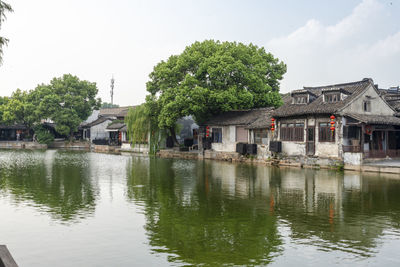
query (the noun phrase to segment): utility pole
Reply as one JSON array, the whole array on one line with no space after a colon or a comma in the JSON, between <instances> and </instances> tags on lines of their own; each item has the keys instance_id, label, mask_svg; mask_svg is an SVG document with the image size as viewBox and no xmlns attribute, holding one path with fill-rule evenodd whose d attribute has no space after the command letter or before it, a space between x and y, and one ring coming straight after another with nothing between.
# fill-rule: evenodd
<instances>
[{"instance_id":1,"label":"utility pole","mask_svg":"<svg viewBox=\"0 0 400 267\"><path fill-rule=\"evenodd\" d=\"M112 76L110 88L111 88L110 92L111 96L111 103L113 106L113 101L114 87L114 81L115 81L113 76Z\"/></svg>"}]
</instances>

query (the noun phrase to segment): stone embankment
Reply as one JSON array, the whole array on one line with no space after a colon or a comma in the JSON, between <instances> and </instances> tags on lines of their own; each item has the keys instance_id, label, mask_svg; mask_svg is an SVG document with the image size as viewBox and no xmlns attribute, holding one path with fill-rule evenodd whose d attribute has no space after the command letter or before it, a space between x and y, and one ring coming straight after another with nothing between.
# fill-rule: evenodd
<instances>
[{"instance_id":1,"label":"stone embankment","mask_svg":"<svg viewBox=\"0 0 400 267\"><path fill-rule=\"evenodd\" d=\"M71 142L63 140L64 141L56 141L52 143L47 147L51 148L55 148L70 149L82 149L89 150L91 145L90 144L89 142L83 142L85 141L78 142L80 141Z\"/></svg>"},{"instance_id":2,"label":"stone embankment","mask_svg":"<svg viewBox=\"0 0 400 267\"><path fill-rule=\"evenodd\" d=\"M274 165L272 166L287 167L307 168L322 169L347 170L355 171L383 173L400 174L400 160L389 160L380 165L376 164L367 163L363 165L344 165L340 159L330 158L308 157L284 157L280 158L278 157L267 159L259 159L256 157L239 155L241 154L234 152L219 152L210 150L206 150L202 153L195 151L191 151L187 152L170 149L158 151L157 156L164 158L202 159L219 160L233 162L241 162L253 164Z\"/></svg>"},{"instance_id":3,"label":"stone embankment","mask_svg":"<svg viewBox=\"0 0 400 267\"><path fill-rule=\"evenodd\" d=\"M0 141L0 148L11 149L47 149L47 145L45 144L40 144L36 142L24 141Z\"/></svg>"}]
</instances>

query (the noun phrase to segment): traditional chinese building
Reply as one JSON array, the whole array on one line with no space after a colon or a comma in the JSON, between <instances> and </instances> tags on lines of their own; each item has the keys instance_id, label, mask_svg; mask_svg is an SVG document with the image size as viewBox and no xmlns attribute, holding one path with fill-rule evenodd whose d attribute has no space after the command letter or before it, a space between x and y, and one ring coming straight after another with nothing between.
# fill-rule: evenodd
<instances>
[{"instance_id":1,"label":"traditional chinese building","mask_svg":"<svg viewBox=\"0 0 400 267\"><path fill-rule=\"evenodd\" d=\"M284 98L284 105L274 111L273 116L277 122L277 128L275 139L282 142L282 152L289 156L302 156L337 159L342 160L347 164L360 165L365 158L400 157L400 118L395 116L396 110L384 100L371 79L366 78L360 81L347 83L315 87L305 87L299 90L295 90Z\"/></svg>"}]
</instances>

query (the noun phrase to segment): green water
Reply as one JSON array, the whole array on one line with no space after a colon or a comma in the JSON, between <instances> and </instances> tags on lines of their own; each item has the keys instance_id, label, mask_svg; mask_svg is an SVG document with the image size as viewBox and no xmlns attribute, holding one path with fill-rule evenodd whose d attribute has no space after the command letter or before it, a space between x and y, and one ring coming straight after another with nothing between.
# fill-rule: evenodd
<instances>
[{"instance_id":1,"label":"green water","mask_svg":"<svg viewBox=\"0 0 400 267\"><path fill-rule=\"evenodd\" d=\"M239 165L222 162L177 160L71 151L25 151L1 150L0 155L0 244L6 244L20 266L179 266L184 265L223 266L242 265L297 266L400 266L400 176L387 176L375 174L341 173L323 170L283 169L261 166Z\"/></svg>"}]
</instances>

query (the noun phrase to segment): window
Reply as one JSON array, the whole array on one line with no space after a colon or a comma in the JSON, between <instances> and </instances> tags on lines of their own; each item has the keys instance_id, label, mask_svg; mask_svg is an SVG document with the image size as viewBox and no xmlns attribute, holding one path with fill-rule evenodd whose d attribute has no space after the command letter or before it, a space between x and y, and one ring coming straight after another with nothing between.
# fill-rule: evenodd
<instances>
[{"instance_id":1,"label":"window","mask_svg":"<svg viewBox=\"0 0 400 267\"><path fill-rule=\"evenodd\" d=\"M222 143L222 128L212 128L212 142L215 143Z\"/></svg>"},{"instance_id":2,"label":"window","mask_svg":"<svg viewBox=\"0 0 400 267\"><path fill-rule=\"evenodd\" d=\"M325 94L324 97L324 101L328 103L332 103L340 101L340 93L333 93L335 94L329 93L331 94Z\"/></svg>"},{"instance_id":3,"label":"window","mask_svg":"<svg viewBox=\"0 0 400 267\"><path fill-rule=\"evenodd\" d=\"M267 144L268 137L268 133L267 129L255 129L254 132L254 142L257 144Z\"/></svg>"},{"instance_id":4,"label":"window","mask_svg":"<svg viewBox=\"0 0 400 267\"><path fill-rule=\"evenodd\" d=\"M330 128L330 123L319 123L319 142L335 142L335 130L332 132Z\"/></svg>"},{"instance_id":5,"label":"window","mask_svg":"<svg viewBox=\"0 0 400 267\"><path fill-rule=\"evenodd\" d=\"M283 141L304 141L304 123L283 123L281 124L280 133L280 139Z\"/></svg>"},{"instance_id":6,"label":"window","mask_svg":"<svg viewBox=\"0 0 400 267\"><path fill-rule=\"evenodd\" d=\"M361 128L357 126L344 126L343 129L343 137L347 139L355 139L359 140L361 135Z\"/></svg>"},{"instance_id":7,"label":"window","mask_svg":"<svg viewBox=\"0 0 400 267\"><path fill-rule=\"evenodd\" d=\"M369 101L364 101L363 104L363 110L366 112L371 112L371 102Z\"/></svg>"},{"instance_id":8,"label":"window","mask_svg":"<svg viewBox=\"0 0 400 267\"><path fill-rule=\"evenodd\" d=\"M296 96L294 99L294 104L306 104L307 102L307 96Z\"/></svg>"}]
</instances>

